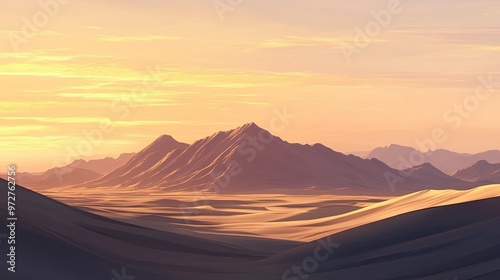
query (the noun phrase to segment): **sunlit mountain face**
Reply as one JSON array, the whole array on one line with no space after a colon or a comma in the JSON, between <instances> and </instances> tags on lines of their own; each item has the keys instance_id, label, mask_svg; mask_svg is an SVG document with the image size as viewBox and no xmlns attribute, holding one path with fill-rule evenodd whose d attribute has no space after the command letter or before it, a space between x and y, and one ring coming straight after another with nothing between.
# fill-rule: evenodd
<instances>
[{"instance_id":1,"label":"sunlit mountain face","mask_svg":"<svg viewBox=\"0 0 500 280\"><path fill-rule=\"evenodd\" d=\"M500 1L406 1L398 0L344 1L128 0L124 1L66 0L24 0L2 3L0 34L1 129L0 216L0 280L50 279L55 280L185 280L214 279L269 280L346 279L353 280L454 279L500 280L499 236L500 232L500 116L497 112L500 88Z\"/></svg>"}]
</instances>

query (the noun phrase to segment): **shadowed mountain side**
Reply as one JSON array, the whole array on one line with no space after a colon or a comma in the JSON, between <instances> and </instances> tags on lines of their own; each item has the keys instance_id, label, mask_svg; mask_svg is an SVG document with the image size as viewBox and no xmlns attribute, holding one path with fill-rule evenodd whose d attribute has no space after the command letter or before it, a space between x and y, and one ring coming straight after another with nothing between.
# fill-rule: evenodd
<instances>
[{"instance_id":1,"label":"shadowed mountain side","mask_svg":"<svg viewBox=\"0 0 500 280\"><path fill-rule=\"evenodd\" d=\"M469 189L471 186L471 182L463 181L459 179L444 173L432 165L428 163L424 163L424 164L407 169L398 174L406 181L402 184L417 185L425 185L426 182L431 182L431 186L439 185L454 189L459 190ZM489 182L472 182L474 187L489 184ZM407 175L400 175L405 174Z\"/></svg>"},{"instance_id":2,"label":"shadowed mountain side","mask_svg":"<svg viewBox=\"0 0 500 280\"><path fill-rule=\"evenodd\" d=\"M482 160L472 165L467 168L460 170L452 176L462 180L474 182L481 181L487 181L493 183L500 183L500 163L496 164L491 164L484 160Z\"/></svg>"},{"instance_id":3,"label":"shadowed mountain side","mask_svg":"<svg viewBox=\"0 0 500 280\"><path fill-rule=\"evenodd\" d=\"M296 190L313 189L333 190L338 189L359 193L382 192L390 192L386 173L399 174L396 170L390 168L379 160L367 160L351 155L344 155L320 144L311 145L292 144L272 135L252 122L232 131L220 132L192 144L185 148L168 148L176 145L152 145L139 153L126 165L100 179L84 185L90 187L101 187L116 186L145 188L160 187L171 190L210 190L218 192L256 192L277 189L292 191ZM469 188L477 185L463 182L449 176L436 182L422 178L409 178L395 185L399 192L411 192L428 188Z\"/></svg>"},{"instance_id":4,"label":"shadowed mountain side","mask_svg":"<svg viewBox=\"0 0 500 280\"><path fill-rule=\"evenodd\" d=\"M440 180L453 180L460 181L444 173L432 165L428 163L424 163L424 164L417 166L404 170L404 172L411 174L412 177L416 179L425 180L439 181Z\"/></svg>"},{"instance_id":5,"label":"shadowed mountain side","mask_svg":"<svg viewBox=\"0 0 500 280\"><path fill-rule=\"evenodd\" d=\"M500 150L492 150L476 154L460 153L440 149L423 153L413 148L393 144L389 146L376 148L365 157L368 158L376 158L382 161L392 168L401 170L425 163L429 163L450 176L458 170L466 168L481 160L486 160L493 163L500 163ZM412 164L412 160L418 162L417 164Z\"/></svg>"},{"instance_id":6,"label":"shadowed mountain side","mask_svg":"<svg viewBox=\"0 0 500 280\"><path fill-rule=\"evenodd\" d=\"M354 152L350 152L346 153L349 154L363 158L367 158L367 157L370 153L372 151L355 151Z\"/></svg>"},{"instance_id":7,"label":"shadowed mountain side","mask_svg":"<svg viewBox=\"0 0 500 280\"><path fill-rule=\"evenodd\" d=\"M79 210L18 186L16 190L16 201L19 206L17 212L17 257L16 274L9 274L8 279L54 279L66 280L109 279L113 277L111 270L121 271L122 266L139 279L212 279L205 277L215 271L220 273L218 279L226 273L240 271L239 263L262 258L268 254L245 250L218 242L169 232L150 229L119 222ZM0 200L7 201L7 182L0 178ZM7 211L6 203L1 203L0 210L4 222ZM5 265L7 255L3 254L2 261ZM0 275L5 275L7 269L2 269ZM6 243L2 242L2 252L6 247Z\"/></svg>"},{"instance_id":8,"label":"shadowed mountain side","mask_svg":"<svg viewBox=\"0 0 500 280\"><path fill-rule=\"evenodd\" d=\"M326 261L319 262L319 268L312 273L311 279L325 280L336 279L447 279L471 279L492 280L500 274L500 197L488 199L422 210L410 213L365 225L333 235L322 240L329 242L340 244ZM283 272L291 268L290 263L299 264L313 255L320 242L311 242L271 257L258 263L266 264L276 269L277 264L282 263Z\"/></svg>"},{"instance_id":9,"label":"shadowed mountain side","mask_svg":"<svg viewBox=\"0 0 500 280\"><path fill-rule=\"evenodd\" d=\"M491 181L500 183L500 171L498 171L494 173L489 180L491 180Z\"/></svg>"}]
</instances>

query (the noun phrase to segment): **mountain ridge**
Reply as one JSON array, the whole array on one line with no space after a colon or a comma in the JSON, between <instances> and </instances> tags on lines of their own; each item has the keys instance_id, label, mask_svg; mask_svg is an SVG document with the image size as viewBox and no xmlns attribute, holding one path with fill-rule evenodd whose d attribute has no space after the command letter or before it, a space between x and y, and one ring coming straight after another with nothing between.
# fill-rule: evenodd
<instances>
[{"instance_id":1,"label":"mountain ridge","mask_svg":"<svg viewBox=\"0 0 500 280\"><path fill-rule=\"evenodd\" d=\"M217 132L189 145L171 141L170 137L162 136L140 152L128 163L115 171L85 185L91 187L115 186L141 188L162 188L174 191L182 190L227 191L241 192L265 190L281 188L294 189L340 189L351 188L361 191L390 191L386 173L397 174L401 172L391 168L378 159L365 159L352 155L345 155L319 143L313 145L290 143L272 134L254 123L249 123L232 130ZM428 188L451 187L454 183L459 189L473 186L450 176L439 176L439 182L431 182L421 177L410 177L394 187L412 191ZM165 138L169 140L168 145L164 145Z\"/></svg>"},{"instance_id":2,"label":"mountain ridge","mask_svg":"<svg viewBox=\"0 0 500 280\"><path fill-rule=\"evenodd\" d=\"M443 172L449 175L453 175L459 170L466 168L478 161L485 160L496 163L500 163L500 150L491 150L475 154L453 152L445 149L439 149L432 151L422 152L414 148L396 144L392 144L388 146L375 148L365 158L376 158L382 161L392 168L402 170L425 163L429 163Z\"/></svg>"},{"instance_id":3,"label":"mountain ridge","mask_svg":"<svg viewBox=\"0 0 500 280\"><path fill-rule=\"evenodd\" d=\"M494 183L500 183L500 163L494 164L490 163L485 160L481 160L470 166L466 168L460 170L456 172L453 176L459 179L472 182L484 181L488 181Z\"/></svg>"}]
</instances>

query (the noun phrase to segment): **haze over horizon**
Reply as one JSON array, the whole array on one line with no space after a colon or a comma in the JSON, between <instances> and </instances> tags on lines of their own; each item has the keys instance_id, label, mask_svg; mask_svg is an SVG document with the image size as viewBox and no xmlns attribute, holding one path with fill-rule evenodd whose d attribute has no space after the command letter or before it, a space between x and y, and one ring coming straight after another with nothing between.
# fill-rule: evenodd
<instances>
[{"instance_id":1,"label":"haze over horizon","mask_svg":"<svg viewBox=\"0 0 500 280\"><path fill-rule=\"evenodd\" d=\"M351 1L347 3L322 0L306 3L299 1L244 1L220 19L211 1L94 1L71 0L50 17L48 24L26 42L13 47L12 36L21 36L25 18L32 22L33 15L42 10L37 1L4 2L5 8L0 10L3 21L0 31L4 39L0 44L0 80L3 84L0 123L3 129L0 135L2 157L9 163L17 163L23 171L42 171L55 166L54 162L66 163L67 149L76 147L86 139L84 133L100 129L101 122L114 124L114 130L105 134L102 142L92 148L91 159L138 151L163 134L169 134L179 141L189 143L217 132L233 129L249 122L254 122L289 142L321 143L339 152L364 151L393 144L417 147L416 142L430 137L435 129L442 128L448 138L436 148L473 153L500 148L500 116L497 112L499 94L473 100L482 77L496 87L482 90L483 95L498 88L500 52L500 3L493 1L461 1L452 5L447 1L401 1L402 12L392 16L389 24L363 49L347 61L341 44L352 44L358 28L374 21L372 13L387 9L387 1ZM283 130L272 130L271 120L284 108L295 117ZM144 90L143 79L150 81L148 89Z\"/></svg>"},{"instance_id":2,"label":"haze over horizon","mask_svg":"<svg viewBox=\"0 0 500 280\"><path fill-rule=\"evenodd\" d=\"M133 151L121 152L116 155L108 155L94 154L90 156L86 156L85 154L79 153L78 146L75 147L67 147L66 161L59 161L59 165L54 163L49 167L38 170L22 170L22 172L38 173L47 171L50 168L59 167L63 167L76 160L100 160L106 158L112 158L116 159L122 156L129 157L139 151ZM198 141L222 132L235 131L251 125L253 125L262 130L263 128L253 122L251 122L233 129L218 131L200 138L192 142L183 142L168 134L164 134L157 137L150 142L144 144L139 150L146 148L150 145L159 141L165 141L160 139L168 138L175 143L180 143L183 145L191 145ZM358 153L367 154L380 149L385 150L392 147L396 150L402 149L404 150L411 146L405 146L397 144L390 144L390 145L374 147L374 148L367 151L351 151L345 152L336 150L331 147L327 147L339 152L341 152L347 155L354 154L363 158L371 158L369 157L362 156ZM429 151L424 149L429 143L432 145L436 145L436 150L443 150L438 143L421 141L415 145L414 149L423 153ZM92 144L91 138L87 138L83 141L79 143ZM401 155L404 159L408 159L411 157L403 153ZM309 143L298 143L301 144L306 144L313 145L318 143L323 144L318 142L313 142ZM498 149L493 150L485 150L480 152L498 151ZM268 130L264 129L275 136L272 132L273 130ZM93 137L97 134L89 134L89 137ZM287 139L282 139L290 143L296 143L294 142L287 141ZM452 151L450 152L465 153L458 151ZM399 167L393 165L393 168L398 169ZM496 161L491 161L491 163L496 163ZM432 157L432 153L428 155ZM398 160L398 166L400 163Z\"/></svg>"}]
</instances>

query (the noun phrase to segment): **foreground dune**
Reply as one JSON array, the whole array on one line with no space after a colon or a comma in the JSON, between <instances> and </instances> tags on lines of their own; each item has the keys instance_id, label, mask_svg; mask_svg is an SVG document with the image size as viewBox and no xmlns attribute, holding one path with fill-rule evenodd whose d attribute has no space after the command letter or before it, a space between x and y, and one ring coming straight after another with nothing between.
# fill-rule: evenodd
<instances>
[{"instance_id":1,"label":"foreground dune","mask_svg":"<svg viewBox=\"0 0 500 280\"><path fill-rule=\"evenodd\" d=\"M74 196L82 190L74 190L74 192L54 193L48 192L49 195L70 204L101 215L142 226L194 235L207 234L230 236L253 236L302 242L308 242L335 233L398 215L418 210L500 196L500 185L490 185L466 191L444 190L427 190L396 198L364 196L321 195L316 193L298 195L264 194L243 195L217 194L198 196L193 193L169 193L159 192L141 193L127 192L100 194L90 191L86 200Z\"/></svg>"},{"instance_id":2,"label":"foreground dune","mask_svg":"<svg viewBox=\"0 0 500 280\"><path fill-rule=\"evenodd\" d=\"M416 211L352 229L327 237L332 241L341 245L328 260L320 264L318 269L311 279L436 279L500 279L500 212L500 197L488 199ZM319 242L311 242L266 259L262 262L271 264L282 263L286 267L290 267L288 263L299 263L312 255Z\"/></svg>"},{"instance_id":3,"label":"foreground dune","mask_svg":"<svg viewBox=\"0 0 500 280\"><path fill-rule=\"evenodd\" d=\"M485 199L500 196L500 185L490 185L464 191L448 190L428 190L415 193L374 204L358 210L333 217L329 217L312 220L308 220L297 222L291 222L285 226L289 228L289 233L280 235L293 240L310 241L320 238L330 234L361 226L370 223L403 214L423 209Z\"/></svg>"},{"instance_id":4,"label":"foreground dune","mask_svg":"<svg viewBox=\"0 0 500 280\"><path fill-rule=\"evenodd\" d=\"M20 187L17 191L18 200L23 202L18 211L18 272L6 279L53 279L58 280L113 279L112 271L121 271L124 267L129 275L148 280L171 279L193 280L204 279L260 279L296 279L294 275L284 274L294 266L314 257L318 246L327 242L336 242L335 250L308 272L310 279L453 279L499 279L500 268L500 197L484 198L488 196L497 196L496 186L488 186L468 192L441 192L442 195L423 192L374 205L364 210L364 216L386 210L397 216L370 222L365 217L365 224L332 234L308 243L295 244L280 240L266 239L262 241L270 246L274 243L283 250L276 252L236 245L232 242L225 243L223 239L216 240L127 224L79 210ZM444 205L397 215L399 208L407 210L411 208L404 204L420 201L420 207L426 205ZM5 200L6 192L0 192L0 199ZM240 236L240 243L245 244L246 237ZM258 243L257 239L248 238L249 242ZM333 223L332 219L325 222L329 227ZM6 210L3 203L0 210L4 214ZM6 182L2 180L1 187L5 190ZM429 203L429 197L436 199Z\"/></svg>"}]
</instances>

